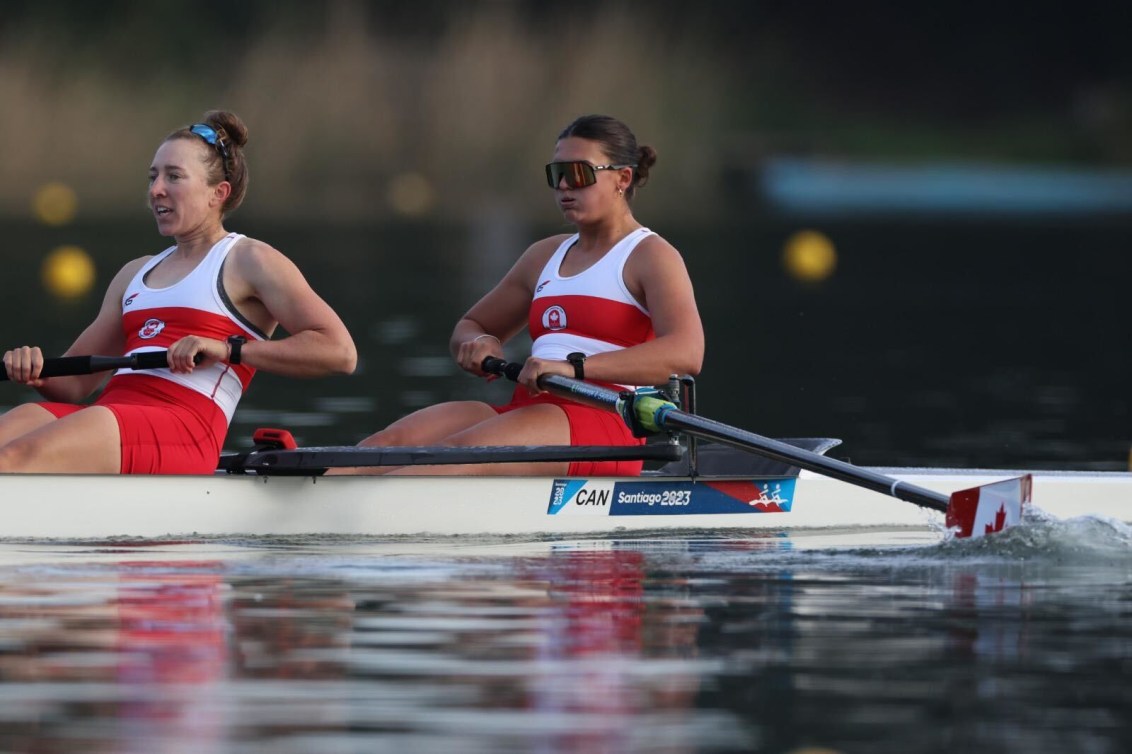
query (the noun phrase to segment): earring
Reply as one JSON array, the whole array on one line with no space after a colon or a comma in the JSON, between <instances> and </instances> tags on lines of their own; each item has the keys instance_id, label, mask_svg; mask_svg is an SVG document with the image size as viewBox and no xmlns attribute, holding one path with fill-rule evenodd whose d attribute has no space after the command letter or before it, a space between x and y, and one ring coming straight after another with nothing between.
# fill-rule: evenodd
<instances>
[{"instance_id":1,"label":"earring","mask_svg":"<svg viewBox=\"0 0 1132 754\"><path fill-rule=\"evenodd\" d=\"M624 193L624 190L620 188L617 191L619 197L623 197Z\"/></svg>"}]
</instances>

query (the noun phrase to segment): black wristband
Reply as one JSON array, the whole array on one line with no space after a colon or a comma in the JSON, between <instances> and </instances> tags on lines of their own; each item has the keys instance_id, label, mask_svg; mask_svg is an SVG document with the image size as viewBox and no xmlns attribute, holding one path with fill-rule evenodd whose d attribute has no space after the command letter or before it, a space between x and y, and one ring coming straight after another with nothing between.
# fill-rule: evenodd
<instances>
[{"instance_id":1,"label":"black wristband","mask_svg":"<svg viewBox=\"0 0 1132 754\"><path fill-rule=\"evenodd\" d=\"M586 355L580 352L574 352L567 355L566 360L573 365L576 379L581 380L585 379L584 366Z\"/></svg>"},{"instance_id":2,"label":"black wristband","mask_svg":"<svg viewBox=\"0 0 1132 754\"><path fill-rule=\"evenodd\" d=\"M247 338L239 335L233 335L226 338L230 349L228 363L232 365L237 365L241 363L241 349L243 344L247 342Z\"/></svg>"}]
</instances>

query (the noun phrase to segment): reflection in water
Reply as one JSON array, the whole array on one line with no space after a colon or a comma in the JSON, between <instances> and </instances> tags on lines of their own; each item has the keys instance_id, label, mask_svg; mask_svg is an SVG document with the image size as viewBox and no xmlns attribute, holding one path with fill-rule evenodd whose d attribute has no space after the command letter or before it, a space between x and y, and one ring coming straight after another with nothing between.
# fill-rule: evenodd
<instances>
[{"instance_id":1,"label":"reflection in water","mask_svg":"<svg viewBox=\"0 0 1132 754\"><path fill-rule=\"evenodd\" d=\"M222 603L226 586L216 571L219 564L181 562L172 567L160 562L129 562L107 571L59 574L6 583L0 594L0 617L4 650L0 662L5 718L3 742L10 751L69 751L77 739L88 750L108 741L194 741L194 751L205 751L225 737L224 710L213 703L208 690L226 676L228 630ZM153 687L175 689L173 694L148 692Z\"/></svg>"},{"instance_id":2,"label":"reflection in water","mask_svg":"<svg viewBox=\"0 0 1132 754\"><path fill-rule=\"evenodd\" d=\"M766 537L737 540L689 539L530 543L244 542L206 558L180 556L189 545L156 545L142 553L90 548L4 560L0 570L0 751L411 751L686 752L828 748L843 751L1027 750L1110 751L1132 697L1119 666L1132 640L1126 605L1112 587L1125 581L1131 550L1114 541L1106 555L1066 563L1065 550L1029 552L1022 559L943 546L818 549L797 546L798 538Z\"/></svg>"},{"instance_id":3,"label":"reflection in water","mask_svg":"<svg viewBox=\"0 0 1132 754\"><path fill-rule=\"evenodd\" d=\"M634 718L640 714L666 715L671 723L690 707L698 688L700 668L690 663L663 663L664 658L694 658L697 619L703 612L695 605L688 607L667 596L645 599L645 557L641 552L616 550L605 552L562 552L533 568L529 576L546 582L537 642L532 649L536 667L547 669L532 676L525 691L525 704L545 717L555 715L569 719L581 716L600 718L602 724L565 733L557 738L555 751L625 751L634 740ZM652 670L647 682L639 676L643 666ZM565 674L556 671L560 666L568 669ZM675 740L667 743L677 749Z\"/></svg>"},{"instance_id":4,"label":"reflection in water","mask_svg":"<svg viewBox=\"0 0 1132 754\"><path fill-rule=\"evenodd\" d=\"M230 572L219 562L118 562L92 570L63 568L36 573L33 581L9 578L0 600L0 689L9 703L33 685L39 692L35 705L8 712L2 743L23 750L65 750L80 730L85 750L114 749L122 741L194 751L220 750L233 740L268 740L300 750L330 737L387 737L469 750L523 749L535 742L546 751L623 751L645 746L674 751L696 748L695 740L742 741L734 722L713 731L690 714L703 668L691 662L701 609L666 586L656 597L646 595L646 556L639 551L555 552L545 557L519 559L511 573L477 563L422 567L437 580L382 583L391 570L377 568L378 580ZM640 717L654 723L638 730Z\"/></svg>"}]
</instances>

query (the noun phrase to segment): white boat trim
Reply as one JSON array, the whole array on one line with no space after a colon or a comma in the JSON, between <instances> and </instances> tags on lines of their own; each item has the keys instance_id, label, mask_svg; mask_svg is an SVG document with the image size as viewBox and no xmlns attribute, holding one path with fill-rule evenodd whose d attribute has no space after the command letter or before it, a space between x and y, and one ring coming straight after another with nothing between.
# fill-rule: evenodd
<instances>
[{"instance_id":1,"label":"white boat trim","mask_svg":"<svg viewBox=\"0 0 1132 754\"><path fill-rule=\"evenodd\" d=\"M397 536L506 535L549 536L675 530L775 530L869 527L910 527L942 529L942 514L852 484L804 471L798 477L738 478L701 478L693 484L687 477L594 478L402 476L354 477L224 475L190 476L12 475L0 477L5 500L0 516L0 537L13 539L87 539L311 535ZM1132 522L1132 473L919 469L877 469L882 472L944 494L1026 473L1034 474L1033 505L1058 518L1094 515ZM724 481L741 491L755 483L762 498L721 503L711 486ZM699 507L745 507L745 512L686 513L688 500ZM613 491L636 497L622 498L621 510L633 515L613 515ZM772 508L776 493L789 511L759 512L760 506ZM566 498L556 511L553 500L557 489Z\"/></svg>"}]
</instances>

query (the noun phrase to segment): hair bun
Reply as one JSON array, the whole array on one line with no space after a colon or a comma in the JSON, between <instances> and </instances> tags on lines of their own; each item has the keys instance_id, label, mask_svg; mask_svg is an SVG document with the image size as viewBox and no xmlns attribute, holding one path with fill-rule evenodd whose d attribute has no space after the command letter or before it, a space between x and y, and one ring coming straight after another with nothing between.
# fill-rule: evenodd
<instances>
[{"instance_id":1,"label":"hair bun","mask_svg":"<svg viewBox=\"0 0 1132 754\"><path fill-rule=\"evenodd\" d=\"M204 113L203 120L217 130L222 129L230 144L242 148L248 143L248 129L242 120L233 113L221 110L212 110Z\"/></svg>"}]
</instances>

